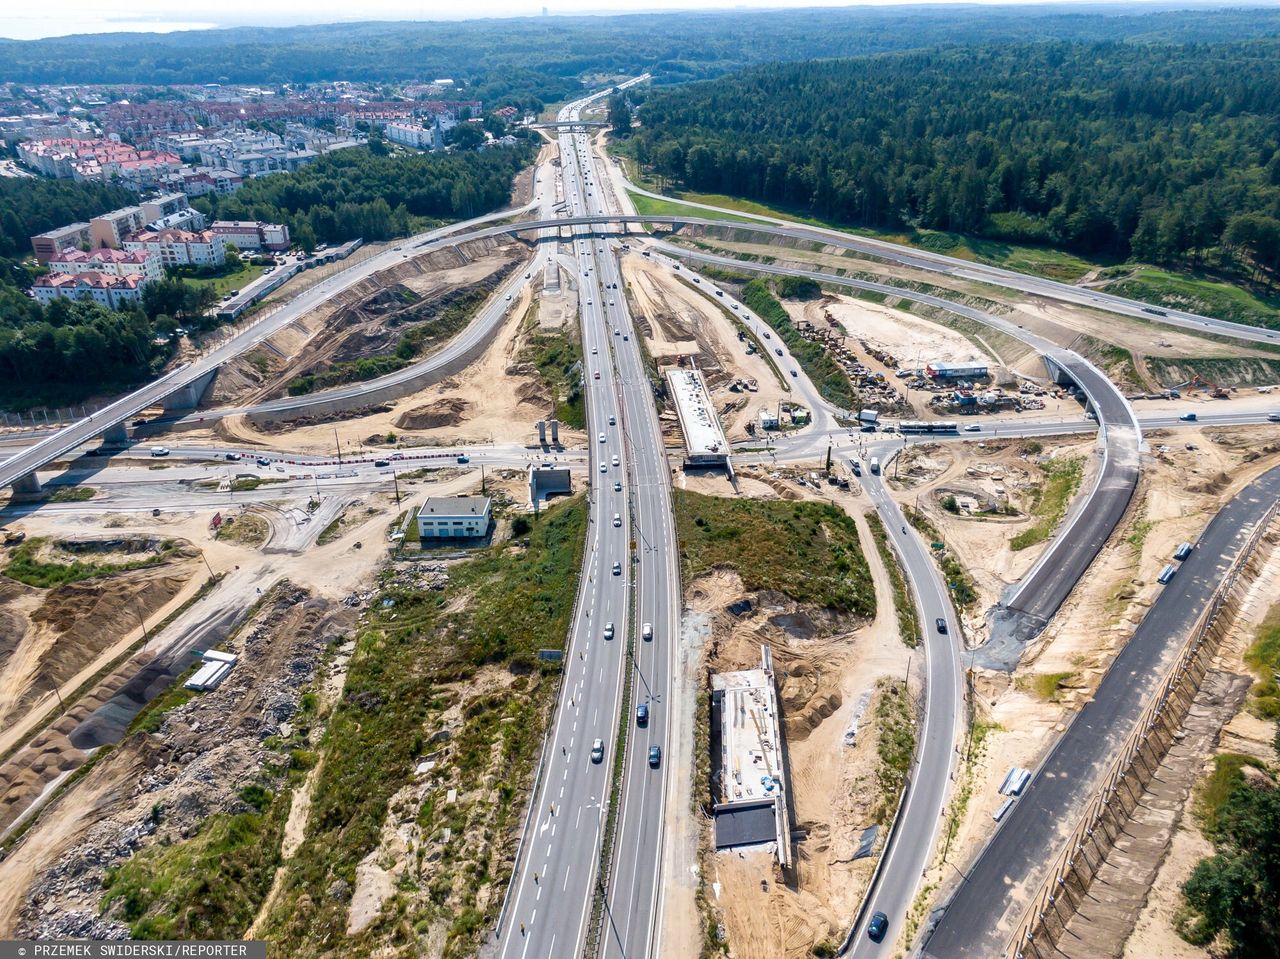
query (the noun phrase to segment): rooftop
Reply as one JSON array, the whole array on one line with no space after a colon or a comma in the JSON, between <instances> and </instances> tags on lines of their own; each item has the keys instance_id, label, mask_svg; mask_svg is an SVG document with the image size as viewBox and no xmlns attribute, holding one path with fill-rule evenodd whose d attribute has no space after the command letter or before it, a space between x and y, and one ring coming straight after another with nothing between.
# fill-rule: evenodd
<instances>
[{"instance_id":1,"label":"rooftop","mask_svg":"<svg viewBox=\"0 0 1280 959\"><path fill-rule=\"evenodd\" d=\"M491 500L488 496L459 496L457 497L429 497L424 503L419 515L426 514L451 517L461 516L484 515L489 511Z\"/></svg>"},{"instance_id":2,"label":"rooftop","mask_svg":"<svg viewBox=\"0 0 1280 959\"><path fill-rule=\"evenodd\" d=\"M727 456L729 447L701 375L697 369L670 369L667 374L676 403L687 452L692 459L702 456Z\"/></svg>"}]
</instances>

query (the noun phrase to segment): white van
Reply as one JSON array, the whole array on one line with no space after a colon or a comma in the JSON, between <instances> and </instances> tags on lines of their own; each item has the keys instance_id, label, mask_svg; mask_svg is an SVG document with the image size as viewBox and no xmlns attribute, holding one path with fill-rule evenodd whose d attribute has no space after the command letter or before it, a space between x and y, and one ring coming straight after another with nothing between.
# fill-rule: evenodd
<instances>
[{"instance_id":1,"label":"white van","mask_svg":"<svg viewBox=\"0 0 1280 959\"><path fill-rule=\"evenodd\" d=\"M150 451L150 455L154 457L161 457L170 455L170 451L167 447L159 446L153 446Z\"/></svg>"}]
</instances>

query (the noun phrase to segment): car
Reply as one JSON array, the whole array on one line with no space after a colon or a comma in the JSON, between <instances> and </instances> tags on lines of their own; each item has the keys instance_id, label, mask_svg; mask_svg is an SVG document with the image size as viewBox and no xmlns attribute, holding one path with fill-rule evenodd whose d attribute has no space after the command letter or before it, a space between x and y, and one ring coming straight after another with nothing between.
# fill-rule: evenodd
<instances>
[{"instance_id":1,"label":"car","mask_svg":"<svg viewBox=\"0 0 1280 959\"><path fill-rule=\"evenodd\" d=\"M882 941L887 931L888 925L888 917L884 912L878 911L873 914L867 928L867 934L871 940L878 943Z\"/></svg>"},{"instance_id":2,"label":"car","mask_svg":"<svg viewBox=\"0 0 1280 959\"><path fill-rule=\"evenodd\" d=\"M133 420L131 424L134 427L145 425L149 421L145 418L138 418Z\"/></svg>"},{"instance_id":3,"label":"car","mask_svg":"<svg viewBox=\"0 0 1280 959\"><path fill-rule=\"evenodd\" d=\"M622 485L620 481L614 481L614 492L622 492Z\"/></svg>"},{"instance_id":4,"label":"car","mask_svg":"<svg viewBox=\"0 0 1280 959\"><path fill-rule=\"evenodd\" d=\"M600 379L600 375L599 371L595 371L594 373L594 377L595 381Z\"/></svg>"},{"instance_id":5,"label":"car","mask_svg":"<svg viewBox=\"0 0 1280 959\"><path fill-rule=\"evenodd\" d=\"M608 425L612 426L616 425L616 416L611 414L608 418Z\"/></svg>"},{"instance_id":6,"label":"car","mask_svg":"<svg viewBox=\"0 0 1280 959\"><path fill-rule=\"evenodd\" d=\"M611 299L608 301L610 306L611 306L615 305L614 301L615 300Z\"/></svg>"},{"instance_id":7,"label":"car","mask_svg":"<svg viewBox=\"0 0 1280 959\"><path fill-rule=\"evenodd\" d=\"M648 763L651 768L658 768L661 763L661 747L657 745L653 745L649 747L648 758Z\"/></svg>"},{"instance_id":8,"label":"car","mask_svg":"<svg viewBox=\"0 0 1280 959\"><path fill-rule=\"evenodd\" d=\"M939 617L935 619L935 623L938 633L943 634L948 634L948 627L945 618Z\"/></svg>"},{"instance_id":9,"label":"car","mask_svg":"<svg viewBox=\"0 0 1280 959\"><path fill-rule=\"evenodd\" d=\"M506 296L506 300L508 301L512 300L512 294L507 294Z\"/></svg>"},{"instance_id":10,"label":"car","mask_svg":"<svg viewBox=\"0 0 1280 959\"><path fill-rule=\"evenodd\" d=\"M229 452L225 454L225 459L228 461L240 461L242 458L242 454L235 452Z\"/></svg>"},{"instance_id":11,"label":"car","mask_svg":"<svg viewBox=\"0 0 1280 959\"><path fill-rule=\"evenodd\" d=\"M1273 412L1268 414L1267 420L1271 422L1280 422L1280 412Z\"/></svg>"},{"instance_id":12,"label":"car","mask_svg":"<svg viewBox=\"0 0 1280 959\"><path fill-rule=\"evenodd\" d=\"M171 453L168 448L161 446L153 446L150 451L150 455L153 457L162 457L167 456Z\"/></svg>"},{"instance_id":13,"label":"car","mask_svg":"<svg viewBox=\"0 0 1280 959\"><path fill-rule=\"evenodd\" d=\"M1188 412L1179 416L1180 421L1194 422L1198 419L1196 412Z\"/></svg>"},{"instance_id":14,"label":"car","mask_svg":"<svg viewBox=\"0 0 1280 959\"><path fill-rule=\"evenodd\" d=\"M739 305L736 303L732 303L734 304L731 304L732 309L736 311L737 310L739 309Z\"/></svg>"},{"instance_id":15,"label":"car","mask_svg":"<svg viewBox=\"0 0 1280 959\"><path fill-rule=\"evenodd\" d=\"M598 440L601 444L606 442L606 434L602 432L598 436Z\"/></svg>"},{"instance_id":16,"label":"car","mask_svg":"<svg viewBox=\"0 0 1280 959\"><path fill-rule=\"evenodd\" d=\"M623 333L622 337L624 341L628 341L629 339L629 334Z\"/></svg>"},{"instance_id":17,"label":"car","mask_svg":"<svg viewBox=\"0 0 1280 959\"><path fill-rule=\"evenodd\" d=\"M379 459L374 461L375 468L384 468L390 466L390 461L386 459Z\"/></svg>"},{"instance_id":18,"label":"car","mask_svg":"<svg viewBox=\"0 0 1280 959\"><path fill-rule=\"evenodd\" d=\"M598 348L594 347L593 347L591 351L592 355L598 355Z\"/></svg>"},{"instance_id":19,"label":"car","mask_svg":"<svg viewBox=\"0 0 1280 959\"><path fill-rule=\"evenodd\" d=\"M775 348L775 354L780 357L784 356L782 348Z\"/></svg>"},{"instance_id":20,"label":"car","mask_svg":"<svg viewBox=\"0 0 1280 959\"><path fill-rule=\"evenodd\" d=\"M596 738L593 742L590 755L592 764L598 764L602 762L604 754L603 742L601 738Z\"/></svg>"},{"instance_id":21,"label":"car","mask_svg":"<svg viewBox=\"0 0 1280 959\"><path fill-rule=\"evenodd\" d=\"M613 331L613 335L617 336L621 335L621 331L620 328L615 328Z\"/></svg>"},{"instance_id":22,"label":"car","mask_svg":"<svg viewBox=\"0 0 1280 959\"><path fill-rule=\"evenodd\" d=\"M402 246L395 246L394 248L393 246L393 251L400 251L402 250Z\"/></svg>"},{"instance_id":23,"label":"car","mask_svg":"<svg viewBox=\"0 0 1280 959\"><path fill-rule=\"evenodd\" d=\"M615 561L612 565L612 574L616 576L621 576L621 566L620 562Z\"/></svg>"},{"instance_id":24,"label":"car","mask_svg":"<svg viewBox=\"0 0 1280 959\"><path fill-rule=\"evenodd\" d=\"M602 462L600 465L599 470L602 473L607 473L608 469L608 465Z\"/></svg>"},{"instance_id":25,"label":"car","mask_svg":"<svg viewBox=\"0 0 1280 959\"><path fill-rule=\"evenodd\" d=\"M615 513L613 517L612 524L615 528L621 527L622 523L620 514Z\"/></svg>"},{"instance_id":26,"label":"car","mask_svg":"<svg viewBox=\"0 0 1280 959\"><path fill-rule=\"evenodd\" d=\"M969 424L964 428L966 432L980 432L982 429L981 425L977 424Z\"/></svg>"},{"instance_id":27,"label":"car","mask_svg":"<svg viewBox=\"0 0 1280 959\"><path fill-rule=\"evenodd\" d=\"M529 279L531 278L531 274L530 272L526 272L525 277L525 279Z\"/></svg>"},{"instance_id":28,"label":"car","mask_svg":"<svg viewBox=\"0 0 1280 959\"><path fill-rule=\"evenodd\" d=\"M653 637L653 624L645 622L642 627L642 638L646 641L652 641Z\"/></svg>"},{"instance_id":29,"label":"car","mask_svg":"<svg viewBox=\"0 0 1280 959\"><path fill-rule=\"evenodd\" d=\"M465 455L458 455L456 458L456 462L460 464L464 464L469 463L469 457Z\"/></svg>"},{"instance_id":30,"label":"car","mask_svg":"<svg viewBox=\"0 0 1280 959\"><path fill-rule=\"evenodd\" d=\"M619 458L616 454L611 457L611 465L615 467L619 466L620 462Z\"/></svg>"},{"instance_id":31,"label":"car","mask_svg":"<svg viewBox=\"0 0 1280 959\"><path fill-rule=\"evenodd\" d=\"M636 721L638 726L643 726L647 725L649 717L649 709L647 703L639 703L636 709Z\"/></svg>"},{"instance_id":32,"label":"car","mask_svg":"<svg viewBox=\"0 0 1280 959\"><path fill-rule=\"evenodd\" d=\"M790 370L790 375L794 378L798 378L798 373L795 369L791 369L793 370Z\"/></svg>"},{"instance_id":33,"label":"car","mask_svg":"<svg viewBox=\"0 0 1280 959\"><path fill-rule=\"evenodd\" d=\"M271 465L271 460L266 457L260 456L256 460L256 464L261 467L267 467Z\"/></svg>"},{"instance_id":34,"label":"car","mask_svg":"<svg viewBox=\"0 0 1280 959\"><path fill-rule=\"evenodd\" d=\"M405 455L401 452L396 452L391 455L391 460L403 460Z\"/></svg>"},{"instance_id":35,"label":"car","mask_svg":"<svg viewBox=\"0 0 1280 959\"><path fill-rule=\"evenodd\" d=\"M615 627L613 622L607 622L603 630L603 638L607 640L613 640L615 633Z\"/></svg>"}]
</instances>

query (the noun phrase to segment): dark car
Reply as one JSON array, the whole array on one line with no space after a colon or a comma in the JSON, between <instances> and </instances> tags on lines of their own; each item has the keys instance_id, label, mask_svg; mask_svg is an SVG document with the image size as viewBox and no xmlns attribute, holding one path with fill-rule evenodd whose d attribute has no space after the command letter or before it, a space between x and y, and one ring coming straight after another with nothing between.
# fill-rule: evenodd
<instances>
[{"instance_id":1,"label":"dark car","mask_svg":"<svg viewBox=\"0 0 1280 959\"><path fill-rule=\"evenodd\" d=\"M375 468L384 468L390 466L390 461L385 459L379 459L374 462Z\"/></svg>"},{"instance_id":2,"label":"dark car","mask_svg":"<svg viewBox=\"0 0 1280 959\"><path fill-rule=\"evenodd\" d=\"M871 940L878 943L882 941L887 931L888 925L888 916L883 912L876 911L873 915L868 925L868 935Z\"/></svg>"},{"instance_id":3,"label":"dark car","mask_svg":"<svg viewBox=\"0 0 1280 959\"><path fill-rule=\"evenodd\" d=\"M654 745L649 748L648 761L651 768L659 768L661 761L661 749L659 745Z\"/></svg>"},{"instance_id":4,"label":"dark car","mask_svg":"<svg viewBox=\"0 0 1280 959\"><path fill-rule=\"evenodd\" d=\"M649 709L647 704L642 703L637 706L636 713L636 720L638 725L643 726L647 724L649 716Z\"/></svg>"},{"instance_id":5,"label":"dark car","mask_svg":"<svg viewBox=\"0 0 1280 959\"><path fill-rule=\"evenodd\" d=\"M942 634L948 634L948 629L947 624L945 619L941 617L935 619L937 631Z\"/></svg>"}]
</instances>

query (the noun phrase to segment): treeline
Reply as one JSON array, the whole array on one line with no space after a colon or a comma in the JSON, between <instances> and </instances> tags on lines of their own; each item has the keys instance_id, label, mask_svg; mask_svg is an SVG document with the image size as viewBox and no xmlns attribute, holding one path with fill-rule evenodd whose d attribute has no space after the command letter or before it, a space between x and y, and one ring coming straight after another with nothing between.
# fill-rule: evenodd
<instances>
[{"instance_id":1,"label":"treeline","mask_svg":"<svg viewBox=\"0 0 1280 959\"><path fill-rule=\"evenodd\" d=\"M28 41L0 41L0 57L6 80L27 83L155 84L308 82L339 79L385 82L449 76L488 103L499 99L560 101L581 91L583 78L653 70L662 83L706 78L756 63L859 55L948 44L1058 39L1211 42L1274 34L1280 26L1280 12L1274 10L1106 11L1068 12L1016 8L947 10L858 7L844 9L773 11L729 11L433 22L353 23L281 28L250 27L157 34L84 35Z\"/></svg>"},{"instance_id":2,"label":"treeline","mask_svg":"<svg viewBox=\"0 0 1280 959\"><path fill-rule=\"evenodd\" d=\"M99 183L8 177L0 177L0 284L28 287L35 274L21 262L32 255L30 237L58 227L84 221L108 211L137 202L136 194L124 188Z\"/></svg>"},{"instance_id":3,"label":"treeline","mask_svg":"<svg viewBox=\"0 0 1280 959\"><path fill-rule=\"evenodd\" d=\"M338 243L361 237L370 242L408 235L431 221L471 218L507 204L514 176L534 159L534 146L521 142L514 147L497 147L479 151L375 155L363 149L348 149L327 154L297 171L249 179L235 194L197 198L192 204L217 219L287 222L294 242L308 250L318 243Z\"/></svg>"},{"instance_id":4,"label":"treeline","mask_svg":"<svg viewBox=\"0 0 1280 959\"><path fill-rule=\"evenodd\" d=\"M696 191L728 193L798 210L828 219L877 227L915 226L1063 246L1086 253L1157 260L1198 259L1207 248L1225 243L1272 270L1280 266L1280 40L1242 43L1150 46L1110 43L981 46L837 61L774 65L651 95L639 111L644 127L633 136L635 156L660 176Z\"/></svg>"}]
</instances>

